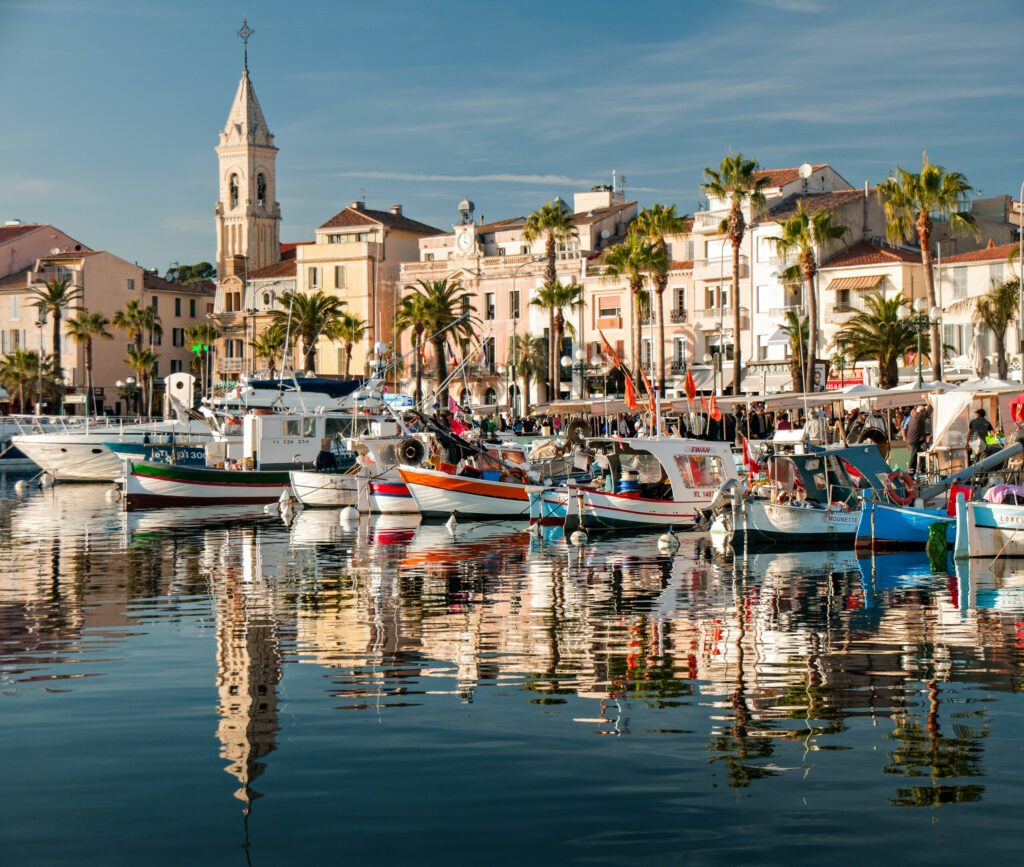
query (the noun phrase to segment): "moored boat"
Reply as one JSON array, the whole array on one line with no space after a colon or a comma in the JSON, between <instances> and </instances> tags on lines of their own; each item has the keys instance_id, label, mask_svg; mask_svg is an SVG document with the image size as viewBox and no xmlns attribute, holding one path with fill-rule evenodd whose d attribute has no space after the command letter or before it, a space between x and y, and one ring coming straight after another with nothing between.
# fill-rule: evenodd
<instances>
[{"instance_id":1,"label":"moored boat","mask_svg":"<svg viewBox=\"0 0 1024 867\"><path fill-rule=\"evenodd\" d=\"M962 494L956 499L956 512L954 558L959 560L983 557L997 558L1002 557L1024 557L1024 497L1015 498L1015 502L966 501Z\"/></svg>"},{"instance_id":2,"label":"moored boat","mask_svg":"<svg viewBox=\"0 0 1024 867\"><path fill-rule=\"evenodd\" d=\"M213 468L181 466L145 461L126 461L124 468L124 503L127 510L172 506L230 504L264 504L277 501L289 487L289 473L285 470L233 470Z\"/></svg>"},{"instance_id":3,"label":"moored boat","mask_svg":"<svg viewBox=\"0 0 1024 867\"><path fill-rule=\"evenodd\" d=\"M453 515L474 520L518 518L528 521L530 509L529 493L542 491L544 486L515 481L501 481L497 472L474 475L463 475L422 467L398 465L399 476L408 488L424 518L446 518Z\"/></svg>"}]
</instances>

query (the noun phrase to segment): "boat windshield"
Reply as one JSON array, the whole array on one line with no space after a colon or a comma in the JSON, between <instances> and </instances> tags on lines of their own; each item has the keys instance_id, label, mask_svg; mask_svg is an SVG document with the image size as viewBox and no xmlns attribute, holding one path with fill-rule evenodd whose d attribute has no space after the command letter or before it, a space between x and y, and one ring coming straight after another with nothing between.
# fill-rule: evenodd
<instances>
[{"instance_id":1,"label":"boat windshield","mask_svg":"<svg viewBox=\"0 0 1024 867\"><path fill-rule=\"evenodd\" d=\"M676 455L675 461L685 485L690 488L718 487L728 479L722 460L718 455Z\"/></svg>"},{"instance_id":2,"label":"boat windshield","mask_svg":"<svg viewBox=\"0 0 1024 867\"><path fill-rule=\"evenodd\" d=\"M623 471L632 471L638 473L638 483L643 484L656 484L662 481L665 476L664 470L660 462L654 455L642 453L623 453L620 457L620 466Z\"/></svg>"}]
</instances>

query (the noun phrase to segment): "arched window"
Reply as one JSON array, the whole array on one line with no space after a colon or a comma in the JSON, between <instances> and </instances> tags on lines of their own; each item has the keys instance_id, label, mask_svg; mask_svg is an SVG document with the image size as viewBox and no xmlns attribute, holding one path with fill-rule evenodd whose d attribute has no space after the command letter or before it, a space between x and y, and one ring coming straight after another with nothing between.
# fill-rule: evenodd
<instances>
[{"instance_id":1,"label":"arched window","mask_svg":"<svg viewBox=\"0 0 1024 867\"><path fill-rule=\"evenodd\" d=\"M466 388L460 389L459 404L464 408L468 407L472 402L470 391Z\"/></svg>"},{"instance_id":2,"label":"arched window","mask_svg":"<svg viewBox=\"0 0 1024 867\"><path fill-rule=\"evenodd\" d=\"M265 292L263 296L263 305L265 309L269 309L272 305L272 298L271 293Z\"/></svg>"},{"instance_id":3,"label":"arched window","mask_svg":"<svg viewBox=\"0 0 1024 867\"><path fill-rule=\"evenodd\" d=\"M489 406L497 403L497 397L495 389L493 387L489 387L486 391L484 397L484 404Z\"/></svg>"},{"instance_id":4,"label":"arched window","mask_svg":"<svg viewBox=\"0 0 1024 867\"><path fill-rule=\"evenodd\" d=\"M266 195L266 183L264 175L260 173L257 178L257 204L261 207L265 205Z\"/></svg>"},{"instance_id":5,"label":"arched window","mask_svg":"<svg viewBox=\"0 0 1024 867\"><path fill-rule=\"evenodd\" d=\"M230 178L229 187L231 206L233 208L237 207L239 203L239 195L238 178L237 174L232 174Z\"/></svg>"}]
</instances>

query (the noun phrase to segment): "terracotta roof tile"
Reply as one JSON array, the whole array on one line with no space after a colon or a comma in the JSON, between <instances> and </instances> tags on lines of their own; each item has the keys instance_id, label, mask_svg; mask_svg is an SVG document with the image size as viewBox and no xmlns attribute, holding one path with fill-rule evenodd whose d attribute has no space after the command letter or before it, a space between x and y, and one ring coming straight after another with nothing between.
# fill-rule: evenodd
<instances>
[{"instance_id":1,"label":"terracotta roof tile","mask_svg":"<svg viewBox=\"0 0 1024 867\"><path fill-rule=\"evenodd\" d=\"M579 224L586 224L594 222L612 214L637 206L637 201L628 201L601 208L599 208L584 212L577 213L573 215L573 222Z\"/></svg>"},{"instance_id":2,"label":"terracotta roof tile","mask_svg":"<svg viewBox=\"0 0 1024 867\"><path fill-rule=\"evenodd\" d=\"M306 241L302 242L283 242L279 244L280 256L282 260L296 258L296 250L298 246L313 244L313 241Z\"/></svg>"},{"instance_id":3,"label":"terracotta roof tile","mask_svg":"<svg viewBox=\"0 0 1024 867\"><path fill-rule=\"evenodd\" d=\"M669 270L673 271L678 270L692 270L693 266L693 260L674 260L669 263Z\"/></svg>"},{"instance_id":4,"label":"terracotta roof tile","mask_svg":"<svg viewBox=\"0 0 1024 867\"><path fill-rule=\"evenodd\" d=\"M382 211L371 209L346 207L318 228L323 229L365 226L374 223L394 229L426 235L435 235L442 234L441 230L404 216L387 211Z\"/></svg>"},{"instance_id":5,"label":"terracotta roof tile","mask_svg":"<svg viewBox=\"0 0 1024 867\"><path fill-rule=\"evenodd\" d=\"M770 207L767 212L759 217L757 222L761 223L770 222L782 222L797 212L797 204L802 200L808 213L812 214L825 208L836 208L848 202L865 197L864 189L850 189L819 193L799 193L790 195Z\"/></svg>"},{"instance_id":6,"label":"terracotta roof tile","mask_svg":"<svg viewBox=\"0 0 1024 867\"><path fill-rule=\"evenodd\" d=\"M0 279L0 289L12 289L29 288L29 278L31 274L31 269L25 269L6 276Z\"/></svg>"},{"instance_id":7,"label":"terracotta roof tile","mask_svg":"<svg viewBox=\"0 0 1024 867\"><path fill-rule=\"evenodd\" d=\"M943 257L942 261L943 267L948 263L981 262L988 261L1006 261L1012 253L1018 251L1019 247L1017 243L998 245L991 244L984 248Z\"/></svg>"},{"instance_id":8,"label":"terracotta roof tile","mask_svg":"<svg viewBox=\"0 0 1024 867\"><path fill-rule=\"evenodd\" d=\"M799 167L792 168L770 169L763 169L755 172L755 177L760 178L767 178L769 187L779 187L800 179ZM812 165L812 170L817 171L828 166L826 163Z\"/></svg>"},{"instance_id":9,"label":"terracotta roof tile","mask_svg":"<svg viewBox=\"0 0 1024 867\"><path fill-rule=\"evenodd\" d=\"M153 291L178 292L185 294L215 294L215 285L207 281L200 281L188 284L166 280L154 272L143 271L143 288Z\"/></svg>"},{"instance_id":10,"label":"terracotta roof tile","mask_svg":"<svg viewBox=\"0 0 1024 867\"><path fill-rule=\"evenodd\" d=\"M852 267L874 265L884 265L902 262L913 264L921 264L921 258L919 252L902 248L885 246L866 240L862 240L839 252L822 265L821 269Z\"/></svg>"},{"instance_id":11,"label":"terracotta roof tile","mask_svg":"<svg viewBox=\"0 0 1024 867\"><path fill-rule=\"evenodd\" d=\"M5 243L18 237L41 228L43 224L22 224L20 225L0 225L0 243Z\"/></svg>"},{"instance_id":12,"label":"terracotta roof tile","mask_svg":"<svg viewBox=\"0 0 1024 867\"><path fill-rule=\"evenodd\" d=\"M297 264L295 258L285 259L277 263L249 272L248 277L250 281L255 280L279 278L295 277L297 272Z\"/></svg>"}]
</instances>

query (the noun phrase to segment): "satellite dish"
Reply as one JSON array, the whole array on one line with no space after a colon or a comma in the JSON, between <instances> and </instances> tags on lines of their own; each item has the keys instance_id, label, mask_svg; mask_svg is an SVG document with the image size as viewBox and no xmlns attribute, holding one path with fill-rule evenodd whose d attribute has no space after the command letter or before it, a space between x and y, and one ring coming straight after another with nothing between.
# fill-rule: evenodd
<instances>
[{"instance_id":1,"label":"satellite dish","mask_svg":"<svg viewBox=\"0 0 1024 867\"><path fill-rule=\"evenodd\" d=\"M810 177L813 172L813 168L810 164L805 162L799 167L798 172L801 178L806 179Z\"/></svg>"},{"instance_id":2,"label":"satellite dish","mask_svg":"<svg viewBox=\"0 0 1024 867\"><path fill-rule=\"evenodd\" d=\"M606 228L601 230L600 235L602 239L607 240L610 236L610 231Z\"/></svg>"}]
</instances>

